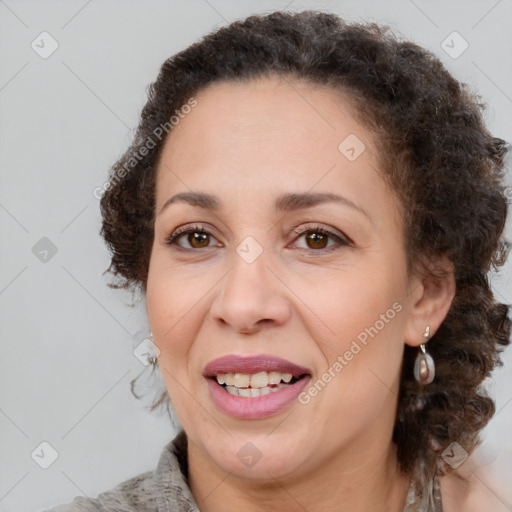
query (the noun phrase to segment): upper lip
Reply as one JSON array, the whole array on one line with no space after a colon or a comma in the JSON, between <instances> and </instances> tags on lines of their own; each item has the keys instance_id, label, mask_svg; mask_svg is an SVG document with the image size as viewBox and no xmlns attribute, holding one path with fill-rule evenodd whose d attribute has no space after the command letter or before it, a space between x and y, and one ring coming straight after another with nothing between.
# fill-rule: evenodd
<instances>
[{"instance_id":1,"label":"upper lip","mask_svg":"<svg viewBox=\"0 0 512 512\"><path fill-rule=\"evenodd\" d=\"M232 373L247 373L251 374L264 371L269 372L276 371L274 372L289 373L296 377L306 374L312 374L309 369L296 364L276 356L262 354L260 355L243 356L235 355L227 355L216 359L208 363L203 372L203 377L214 377L219 374Z\"/></svg>"}]
</instances>

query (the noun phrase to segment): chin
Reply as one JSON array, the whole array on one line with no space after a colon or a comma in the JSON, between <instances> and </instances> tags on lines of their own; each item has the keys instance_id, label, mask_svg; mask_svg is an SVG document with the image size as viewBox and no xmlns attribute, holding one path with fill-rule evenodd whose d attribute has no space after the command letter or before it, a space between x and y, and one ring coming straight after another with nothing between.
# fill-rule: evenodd
<instances>
[{"instance_id":1,"label":"chin","mask_svg":"<svg viewBox=\"0 0 512 512\"><path fill-rule=\"evenodd\" d=\"M228 446L216 445L210 452L210 456L221 469L238 477L261 481L274 481L274 478L284 478L302 468L311 454L305 452L303 448L299 451L295 446L304 444L300 442L295 442L289 439L287 443L276 434L269 435L266 433L259 436L241 435L227 440Z\"/></svg>"}]
</instances>

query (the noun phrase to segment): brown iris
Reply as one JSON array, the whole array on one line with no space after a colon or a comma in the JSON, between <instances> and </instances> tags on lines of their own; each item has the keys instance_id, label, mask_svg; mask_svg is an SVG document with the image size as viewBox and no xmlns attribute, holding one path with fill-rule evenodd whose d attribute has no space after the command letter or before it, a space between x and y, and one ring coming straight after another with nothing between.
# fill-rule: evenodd
<instances>
[{"instance_id":1,"label":"brown iris","mask_svg":"<svg viewBox=\"0 0 512 512\"><path fill-rule=\"evenodd\" d=\"M324 234L314 232L307 235L306 238L308 240L308 244L311 248L318 249L322 249L326 247L328 236ZM310 244L312 243L313 245Z\"/></svg>"},{"instance_id":2,"label":"brown iris","mask_svg":"<svg viewBox=\"0 0 512 512\"><path fill-rule=\"evenodd\" d=\"M188 241L192 247L197 248L203 248L208 246L209 240L209 236L207 233L203 233L195 231L188 234L187 239L188 237Z\"/></svg>"}]
</instances>

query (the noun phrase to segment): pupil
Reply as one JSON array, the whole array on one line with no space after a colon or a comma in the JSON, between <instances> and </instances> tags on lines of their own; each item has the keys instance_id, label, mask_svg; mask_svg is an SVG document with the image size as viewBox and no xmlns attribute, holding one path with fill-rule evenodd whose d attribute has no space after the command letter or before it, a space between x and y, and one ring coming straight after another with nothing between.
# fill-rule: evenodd
<instances>
[{"instance_id":1,"label":"pupil","mask_svg":"<svg viewBox=\"0 0 512 512\"><path fill-rule=\"evenodd\" d=\"M201 246L202 243L207 242L207 238L208 234L204 233L195 232L190 235L192 238L191 246L197 246L197 245Z\"/></svg>"},{"instance_id":2,"label":"pupil","mask_svg":"<svg viewBox=\"0 0 512 512\"><path fill-rule=\"evenodd\" d=\"M316 233L313 233L308 236L309 241L313 243L313 247L316 248L324 248L325 246L326 239L325 235Z\"/></svg>"}]
</instances>

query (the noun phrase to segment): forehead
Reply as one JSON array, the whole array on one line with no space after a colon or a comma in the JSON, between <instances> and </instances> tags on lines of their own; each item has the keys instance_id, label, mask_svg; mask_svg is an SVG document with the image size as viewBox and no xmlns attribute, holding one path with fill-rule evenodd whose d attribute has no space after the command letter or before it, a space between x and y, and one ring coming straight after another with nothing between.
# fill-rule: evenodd
<instances>
[{"instance_id":1,"label":"forehead","mask_svg":"<svg viewBox=\"0 0 512 512\"><path fill-rule=\"evenodd\" d=\"M227 82L215 83L200 91L195 97L197 104L172 130L167 138L162 152L159 170L166 166L188 171L209 169L209 174L215 170L216 176L234 172L238 178L254 176L254 171L245 175L244 170L258 168L258 176L266 171L281 174L285 169L293 170L296 175L313 168L324 172L342 158L347 159L340 152L340 144L349 137L362 142L365 147L364 159L378 168L377 156L373 147L373 137L356 119L355 110L347 97L327 86L314 85L284 77L275 77L242 82Z\"/></svg>"},{"instance_id":2,"label":"forehead","mask_svg":"<svg viewBox=\"0 0 512 512\"><path fill-rule=\"evenodd\" d=\"M347 97L327 86L319 86L284 78L267 78L246 82L230 82L214 83L195 95L197 105L175 126L167 137L158 166L156 207L158 211L171 194L195 190L222 196L237 209L241 207L262 208L273 203L275 196L289 191L300 193L309 191L342 193L350 199L364 201L363 208L373 212L373 217L378 219L394 213L397 227L401 225L400 205L393 191L388 188L381 176L379 158L374 142L374 135L358 121L358 115ZM356 158L347 158L352 155L346 151L349 145L357 151Z\"/></svg>"}]
</instances>

